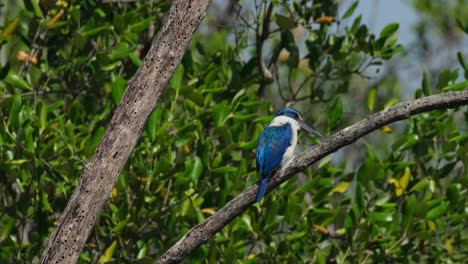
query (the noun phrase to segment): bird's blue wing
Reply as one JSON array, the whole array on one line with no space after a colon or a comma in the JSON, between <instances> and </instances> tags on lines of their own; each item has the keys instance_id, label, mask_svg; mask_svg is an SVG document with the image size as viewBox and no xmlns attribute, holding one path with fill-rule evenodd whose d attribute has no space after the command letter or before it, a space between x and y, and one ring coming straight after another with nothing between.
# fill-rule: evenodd
<instances>
[{"instance_id":1,"label":"bird's blue wing","mask_svg":"<svg viewBox=\"0 0 468 264\"><path fill-rule=\"evenodd\" d=\"M289 146L291 141L292 133L291 128L289 124L285 124L284 126L270 126L265 128L259 137L256 154L256 159L257 169L260 173L263 178L270 176L270 174L280 166L282 159L284 153Z\"/></svg>"},{"instance_id":2,"label":"bird's blue wing","mask_svg":"<svg viewBox=\"0 0 468 264\"><path fill-rule=\"evenodd\" d=\"M261 181L260 181L256 199L257 202L261 200L265 192L268 179L272 172L280 166L283 156L290 144L292 135L292 131L289 124L285 124L284 126L272 126L266 127L259 137L256 153L256 161L257 171L259 171L261 175Z\"/></svg>"}]
</instances>

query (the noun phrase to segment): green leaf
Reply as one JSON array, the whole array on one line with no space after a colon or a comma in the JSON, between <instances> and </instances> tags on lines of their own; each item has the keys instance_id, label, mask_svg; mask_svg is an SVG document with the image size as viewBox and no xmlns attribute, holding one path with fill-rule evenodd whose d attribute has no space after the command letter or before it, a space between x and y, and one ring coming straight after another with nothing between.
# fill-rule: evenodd
<instances>
[{"instance_id":1,"label":"green leaf","mask_svg":"<svg viewBox=\"0 0 468 264\"><path fill-rule=\"evenodd\" d=\"M220 167L213 169L213 173L217 174L221 174L237 172L239 169L237 167L227 166L222 166L224 167Z\"/></svg>"},{"instance_id":2,"label":"green leaf","mask_svg":"<svg viewBox=\"0 0 468 264\"><path fill-rule=\"evenodd\" d=\"M157 125L161 118L161 108L157 107L153 112L148 119L147 124L148 133L150 134L151 140L155 140L156 136L156 132L158 128Z\"/></svg>"},{"instance_id":3,"label":"green leaf","mask_svg":"<svg viewBox=\"0 0 468 264\"><path fill-rule=\"evenodd\" d=\"M138 57L136 56L138 55L134 55L136 54L132 52L132 53L129 54L129 57L130 59L134 64L135 65L138 67L140 67L142 63L142 60Z\"/></svg>"},{"instance_id":4,"label":"green leaf","mask_svg":"<svg viewBox=\"0 0 468 264\"><path fill-rule=\"evenodd\" d=\"M205 97L200 92L196 90L192 90L188 96L188 97L191 101L195 103L199 106L201 107L204 106L204 101Z\"/></svg>"},{"instance_id":5,"label":"green leaf","mask_svg":"<svg viewBox=\"0 0 468 264\"><path fill-rule=\"evenodd\" d=\"M233 106L233 110L235 110L239 104L239 103L242 99L246 92L246 90L244 89L240 89L235 95L232 100L232 104L231 105Z\"/></svg>"},{"instance_id":6,"label":"green leaf","mask_svg":"<svg viewBox=\"0 0 468 264\"><path fill-rule=\"evenodd\" d=\"M190 171L190 178L194 183L198 183L199 178L201 175L203 171L203 166L201 158L197 156L195 156L191 162Z\"/></svg>"},{"instance_id":7,"label":"green leaf","mask_svg":"<svg viewBox=\"0 0 468 264\"><path fill-rule=\"evenodd\" d=\"M118 60L114 62L106 65L101 66L101 70L106 71L110 71L122 65L122 61L120 60Z\"/></svg>"},{"instance_id":8,"label":"green leaf","mask_svg":"<svg viewBox=\"0 0 468 264\"><path fill-rule=\"evenodd\" d=\"M365 37L367 34L367 29L364 25L362 26L361 27L362 14L356 17L356 18L353 22L351 28L351 32L353 32L358 39L361 38Z\"/></svg>"},{"instance_id":9,"label":"green leaf","mask_svg":"<svg viewBox=\"0 0 468 264\"><path fill-rule=\"evenodd\" d=\"M441 71L438 78L438 82L436 86L437 89L441 90L448 85L452 84L457 80L458 76L458 71L457 69L452 71L449 69L445 69Z\"/></svg>"},{"instance_id":10,"label":"green leaf","mask_svg":"<svg viewBox=\"0 0 468 264\"><path fill-rule=\"evenodd\" d=\"M249 231L253 233L254 231L252 227L251 220L250 216L247 214L243 214L242 216L242 220L245 225Z\"/></svg>"},{"instance_id":11,"label":"green leaf","mask_svg":"<svg viewBox=\"0 0 468 264\"><path fill-rule=\"evenodd\" d=\"M120 235L124 229L128 227L128 224L129 220L127 219L124 220L119 222L111 229L111 233L115 235Z\"/></svg>"},{"instance_id":12,"label":"green leaf","mask_svg":"<svg viewBox=\"0 0 468 264\"><path fill-rule=\"evenodd\" d=\"M16 159L14 160L9 160L5 161L5 164L8 165L21 165L29 161L30 160L24 159Z\"/></svg>"},{"instance_id":13,"label":"green leaf","mask_svg":"<svg viewBox=\"0 0 468 264\"><path fill-rule=\"evenodd\" d=\"M1 226L2 224L2 228L0 236L0 241L3 241L8 237L15 226L16 224L16 219L14 218L10 218L7 213L5 218L5 215L3 220L2 218Z\"/></svg>"},{"instance_id":14,"label":"green leaf","mask_svg":"<svg viewBox=\"0 0 468 264\"><path fill-rule=\"evenodd\" d=\"M18 94L16 94L12 96L12 102L10 108L8 121L9 125L13 127L14 128L18 128L20 124L19 123L20 121L19 116L22 105L22 100L20 95Z\"/></svg>"},{"instance_id":15,"label":"green leaf","mask_svg":"<svg viewBox=\"0 0 468 264\"><path fill-rule=\"evenodd\" d=\"M299 50L297 46L295 46L295 43L291 43L291 45L288 49L289 53L290 52L287 62L288 66L292 67L290 68L294 68L298 67L299 61Z\"/></svg>"},{"instance_id":16,"label":"green leaf","mask_svg":"<svg viewBox=\"0 0 468 264\"><path fill-rule=\"evenodd\" d=\"M335 102L331 107L328 113L328 119L329 125L332 130L336 128L340 122L342 118L343 114L343 106L342 101L340 97L338 97Z\"/></svg>"},{"instance_id":17,"label":"green leaf","mask_svg":"<svg viewBox=\"0 0 468 264\"><path fill-rule=\"evenodd\" d=\"M114 240L110 246L105 250L104 254L100 257L98 262L101 263L105 263L110 262L115 251L117 247L117 240Z\"/></svg>"},{"instance_id":18,"label":"green leaf","mask_svg":"<svg viewBox=\"0 0 468 264\"><path fill-rule=\"evenodd\" d=\"M367 102L368 107L370 111L373 111L375 103L375 99L377 94L377 90L376 88L372 88L369 92Z\"/></svg>"},{"instance_id":19,"label":"green leaf","mask_svg":"<svg viewBox=\"0 0 468 264\"><path fill-rule=\"evenodd\" d=\"M142 259L146 257L147 256L148 248L146 244L138 251L137 258L138 259Z\"/></svg>"},{"instance_id":20,"label":"green leaf","mask_svg":"<svg viewBox=\"0 0 468 264\"><path fill-rule=\"evenodd\" d=\"M275 14L275 21L278 26L283 30L286 30L294 28L296 26L292 18L278 14Z\"/></svg>"},{"instance_id":21,"label":"green leaf","mask_svg":"<svg viewBox=\"0 0 468 264\"><path fill-rule=\"evenodd\" d=\"M391 222L393 221L393 217L392 212L371 212L369 215L369 219L376 222Z\"/></svg>"},{"instance_id":22,"label":"green leaf","mask_svg":"<svg viewBox=\"0 0 468 264\"><path fill-rule=\"evenodd\" d=\"M384 105L384 109L389 108L399 103L401 101L397 100L399 99L393 98L391 99Z\"/></svg>"},{"instance_id":23,"label":"green leaf","mask_svg":"<svg viewBox=\"0 0 468 264\"><path fill-rule=\"evenodd\" d=\"M293 241L301 238L305 236L306 234L306 232L304 231L300 231L302 232L297 232L289 235L285 238L289 241Z\"/></svg>"},{"instance_id":24,"label":"green leaf","mask_svg":"<svg viewBox=\"0 0 468 264\"><path fill-rule=\"evenodd\" d=\"M99 14L97 15L103 18L107 15L106 14L101 8L96 8L95 10L96 14Z\"/></svg>"},{"instance_id":25,"label":"green leaf","mask_svg":"<svg viewBox=\"0 0 468 264\"><path fill-rule=\"evenodd\" d=\"M130 27L130 31L136 33L138 33L142 31L147 29L148 28L150 24L154 19L155 18L151 17L142 20L136 23L131 25Z\"/></svg>"},{"instance_id":26,"label":"green leaf","mask_svg":"<svg viewBox=\"0 0 468 264\"><path fill-rule=\"evenodd\" d=\"M398 146L397 141L394 146L395 147L399 148L396 150L400 152L410 148L419 142L420 140L419 136L416 134L411 134L406 137L407 138L401 138L405 140L400 142L404 144Z\"/></svg>"},{"instance_id":27,"label":"green leaf","mask_svg":"<svg viewBox=\"0 0 468 264\"><path fill-rule=\"evenodd\" d=\"M32 91L32 88L27 81L22 78L21 76L14 73L10 72L6 78L5 81L6 83L18 88L29 91Z\"/></svg>"},{"instance_id":28,"label":"green leaf","mask_svg":"<svg viewBox=\"0 0 468 264\"><path fill-rule=\"evenodd\" d=\"M329 154L331 155L328 155L320 160L318 166L318 168L321 168L329 164L329 163L332 159L333 158L333 154Z\"/></svg>"},{"instance_id":29,"label":"green leaf","mask_svg":"<svg viewBox=\"0 0 468 264\"><path fill-rule=\"evenodd\" d=\"M450 139L449 142L457 142L459 144L464 144L468 139L468 134L464 134L466 135L462 135L456 136Z\"/></svg>"},{"instance_id":30,"label":"green leaf","mask_svg":"<svg viewBox=\"0 0 468 264\"><path fill-rule=\"evenodd\" d=\"M426 189L429 185L429 180L426 178L425 178L421 180L417 183L411 188L410 192L416 191L420 191Z\"/></svg>"},{"instance_id":31,"label":"green leaf","mask_svg":"<svg viewBox=\"0 0 468 264\"><path fill-rule=\"evenodd\" d=\"M399 24L397 23L391 23L384 27L380 33L380 38L385 38L391 35L397 31L399 27Z\"/></svg>"},{"instance_id":32,"label":"green leaf","mask_svg":"<svg viewBox=\"0 0 468 264\"><path fill-rule=\"evenodd\" d=\"M132 53L134 52L134 49L129 47L128 43L126 42L122 42L109 54L109 58L112 60L122 59L127 57Z\"/></svg>"},{"instance_id":33,"label":"green leaf","mask_svg":"<svg viewBox=\"0 0 468 264\"><path fill-rule=\"evenodd\" d=\"M88 37L90 37L96 35L101 32L104 31L110 30L113 28L109 25L103 25L105 26L95 27L90 27L92 28L81 33L85 36Z\"/></svg>"},{"instance_id":34,"label":"green leaf","mask_svg":"<svg viewBox=\"0 0 468 264\"><path fill-rule=\"evenodd\" d=\"M463 54L461 52L457 52L457 58L461 66L464 70L468 70L468 65L464 59Z\"/></svg>"},{"instance_id":35,"label":"green leaf","mask_svg":"<svg viewBox=\"0 0 468 264\"><path fill-rule=\"evenodd\" d=\"M410 224L414 214L415 208L417 204L416 200L416 196L414 194L410 194L405 200L405 204L403 218L403 224L405 227L406 230Z\"/></svg>"},{"instance_id":36,"label":"green leaf","mask_svg":"<svg viewBox=\"0 0 468 264\"><path fill-rule=\"evenodd\" d=\"M229 116L231 109L227 104L223 103L224 104L219 104L213 107L214 116L215 126L218 127L223 127Z\"/></svg>"},{"instance_id":37,"label":"green leaf","mask_svg":"<svg viewBox=\"0 0 468 264\"><path fill-rule=\"evenodd\" d=\"M245 150L251 150L255 148L257 144L257 140L258 139L254 138L250 141L242 141L238 143L240 148L244 149Z\"/></svg>"},{"instance_id":38,"label":"green leaf","mask_svg":"<svg viewBox=\"0 0 468 264\"><path fill-rule=\"evenodd\" d=\"M233 119L241 121L248 121L252 120L258 116L258 114L257 113L254 113L250 114L235 114L233 115Z\"/></svg>"},{"instance_id":39,"label":"green leaf","mask_svg":"<svg viewBox=\"0 0 468 264\"><path fill-rule=\"evenodd\" d=\"M343 19L345 19L349 17L353 14L355 10L358 5L359 1L355 1L348 9L344 14L342 18Z\"/></svg>"},{"instance_id":40,"label":"green leaf","mask_svg":"<svg viewBox=\"0 0 468 264\"><path fill-rule=\"evenodd\" d=\"M456 20L455 18L457 24L461 30L465 32L467 35L468 33L468 26L464 24L463 20L457 17Z\"/></svg>"},{"instance_id":41,"label":"green leaf","mask_svg":"<svg viewBox=\"0 0 468 264\"><path fill-rule=\"evenodd\" d=\"M460 91L465 89L468 88L468 80L464 81L462 81L462 82L450 85L444 88L443 91Z\"/></svg>"},{"instance_id":42,"label":"green leaf","mask_svg":"<svg viewBox=\"0 0 468 264\"><path fill-rule=\"evenodd\" d=\"M43 191L41 199L42 205L42 209L43 209L48 212L50 213L54 213L53 212L52 208L48 200L48 195L45 191L44 193Z\"/></svg>"},{"instance_id":43,"label":"green leaf","mask_svg":"<svg viewBox=\"0 0 468 264\"><path fill-rule=\"evenodd\" d=\"M317 263L318 264L325 264L327 263L327 259L326 258L323 254L322 249L317 249L315 252L315 256Z\"/></svg>"},{"instance_id":44,"label":"green leaf","mask_svg":"<svg viewBox=\"0 0 468 264\"><path fill-rule=\"evenodd\" d=\"M426 217L426 219L430 220L434 220L445 214L448 208L450 203L448 202L444 202L442 203L436 207L431 209L427 214Z\"/></svg>"},{"instance_id":45,"label":"green leaf","mask_svg":"<svg viewBox=\"0 0 468 264\"><path fill-rule=\"evenodd\" d=\"M98 128L95 132L95 133L92 138L91 141L92 146L96 146L100 141L103 135L104 135L105 129L105 128L101 126L101 127Z\"/></svg>"},{"instance_id":46,"label":"green leaf","mask_svg":"<svg viewBox=\"0 0 468 264\"><path fill-rule=\"evenodd\" d=\"M120 76L118 76L114 82L112 88L112 98L115 104L119 104L121 99L122 98L126 88L127 84L125 80Z\"/></svg>"},{"instance_id":47,"label":"green leaf","mask_svg":"<svg viewBox=\"0 0 468 264\"><path fill-rule=\"evenodd\" d=\"M18 18L16 18L10 22L4 29L2 32L1 30L0 39L10 37L13 32L16 28L18 24L19 21Z\"/></svg>"},{"instance_id":48,"label":"green leaf","mask_svg":"<svg viewBox=\"0 0 468 264\"><path fill-rule=\"evenodd\" d=\"M336 186L330 191L329 195L336 193L342 193L346 192L350 184L350 182L343 181L345 182L342 182Z\"/></svg>"},{"instance_id":49,"label":"green leaf","mask_svg":"<svg viewBox=\"0 0 468 264\"><path fill-rule=\"evenodd\" d=\"M47 109L48 111L46 104L42 101L40 101L39 104L40 113L39 117L40 129L40 133L42 133L47 126Z\"/></svg>"},{"instance_id":50,"label":"green leaf","mask_svg":"<svg viewBox=\"0 0 468 264\"><path fill-rule=\"evenodd\" d=\"M40 1L31 1L31 2L34 12L35 15L40 18L44 18L44 15L41 9L40 5Z\"/></svg>"},{"instance_id":51,"label":"green leaf","mask_svg":"<svg viewBox=\"0 0 468 264\"><path fill-rule=\"evenodd\" d=\"M424 94L424 95L429 96L432 94L430 82L429 80L427 71L424 71L423 73L422 86L422 90Z\"/></svg>"},{"instance_id":52,"label":"green leaf","mask_svg":"<svg viewBox=\"0 0 468 264\"><path fill-rule=\"evenodd\" d=\"M173 87L176 91L180 91L181 88L183 84L184 71L184 67L183 64L179 64L170 82L170 87Z\"/></svg>"}]
</instances>

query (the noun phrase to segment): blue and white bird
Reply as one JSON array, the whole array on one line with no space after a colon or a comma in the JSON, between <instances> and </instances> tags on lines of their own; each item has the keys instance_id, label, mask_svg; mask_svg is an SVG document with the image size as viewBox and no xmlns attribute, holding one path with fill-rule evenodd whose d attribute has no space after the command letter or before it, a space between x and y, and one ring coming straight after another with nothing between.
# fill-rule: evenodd
<instances>
[{"instance_id":1,"label":"blue and white bird","mask_svg":"<svg viewBox=\"0 0 468 264\"><path fill-rule=\"evenodd\" d=\"M297 132L301 127L306 131L315 135L321 137L320 133L319 133L306 124L303 120L302 114L297 110L290 108L284 108L278 112L270 124L262 132L258 140L256 154L256 169L260 172L261 178L256 198L257 202L261 200L265 193L267 183L270 177L281 165L285 166L293 158L296 145L297 145Z\"/></svg>"}]
</instances>

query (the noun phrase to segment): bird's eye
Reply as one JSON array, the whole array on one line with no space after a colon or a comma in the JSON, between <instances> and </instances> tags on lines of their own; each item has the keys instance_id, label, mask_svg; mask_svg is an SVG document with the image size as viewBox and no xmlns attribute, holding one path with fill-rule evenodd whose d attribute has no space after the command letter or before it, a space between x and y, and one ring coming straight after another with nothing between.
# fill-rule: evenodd
<instances>
[{"instance_id":1,"label":"bird's eye","mask_svg":"<svg viewBox=\"0 0 468 264\"><path fill-rule=\"evenodd\" d=\"M300 118L299 117L298 113L294 113L295 120L296 119Z\"/></svg>"}]
</instances>

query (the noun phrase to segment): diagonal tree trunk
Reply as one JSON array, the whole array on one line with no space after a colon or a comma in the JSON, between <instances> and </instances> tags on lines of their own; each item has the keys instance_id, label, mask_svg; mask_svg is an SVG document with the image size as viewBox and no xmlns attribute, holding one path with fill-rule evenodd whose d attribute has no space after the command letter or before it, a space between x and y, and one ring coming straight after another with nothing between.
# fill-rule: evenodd
<instances>
[{"instance_id":1,"label":"diagonal tree trunk","mask_svg":"<svg viewBox=\"0 0 468 264\"><path fill-rule=\"evenodd\" d=\"M446 109L453 108L464 105L468 105L468 91L462 91L460 92L448 92L398 104L393 107L381 111L369 116L362 120L342 130L323 140L312 148L296 157L283 171L279 170L272 178L268 184L265 192L269 192L293 176L327 155L336 151L341 148L353 143L362 137L384 126L397 121L406 119L413 115L439 109ZM241 193L226 204L226 205L204 221L191 229L177 242L156 260L155 264L177 263L190 254L201 245L205 243L225 226L255 203L255 197L258 189L258 185L254 185Z\"/></svg>"},{"instance_id":2,"label":"diagonal tree trunk","mask_svg":"<svg viewBox=\"0 0 468 264\"><path fill-rule=\"evenodd\" d=\"M84 168L81 175L80 181L66 207L57 226L48 242L45 250L41 259L41 263L76 263L84 245L100 213L111 194L112 189L131 152L135 146L148 117L154 109L161 94L167 85L184 54L194 32L205 15L209 0L174 0L164 25L152 45L141 66L129 83L124 96L116 110L104 136L94 154Z\"/></svg>"}]
</instances>

